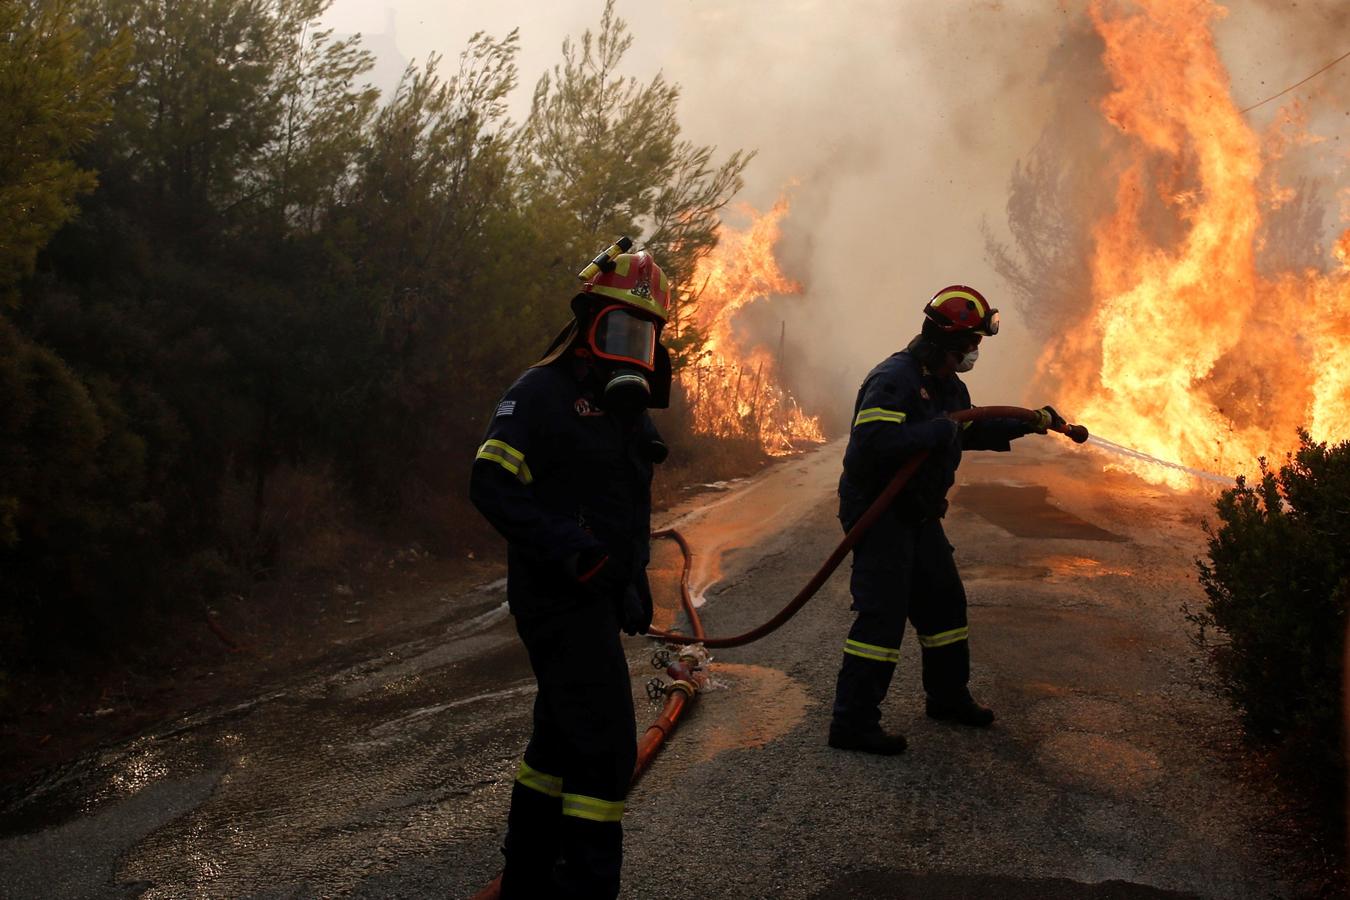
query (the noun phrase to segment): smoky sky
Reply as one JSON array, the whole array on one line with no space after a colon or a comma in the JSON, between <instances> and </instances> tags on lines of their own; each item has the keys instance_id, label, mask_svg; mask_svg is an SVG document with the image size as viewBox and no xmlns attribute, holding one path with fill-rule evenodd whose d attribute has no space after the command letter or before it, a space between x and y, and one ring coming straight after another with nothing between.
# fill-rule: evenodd
<instances>
[{"instance_id":1,"label":"smoky sky","mask_svg":"<svg viewBox=\"0 0 1350 900\"><path fill-rule=\"evenodd\" d=\"M1024 396L1044 334L1034 334L986 258L982 225L1005 238L1009 177L1063 110L1055 100L1078 74L1052 68L1069 57L1096 71L1081 73L1100 80L1100 61L1057 51L1085 27L1083 0L833 0L653 0L621 3L617 9L635 34L626 71L644 80L659 72L682 87L680 117L686 137L728 153L737 148L757 150L739 200L765 210L786 190L792 203L779 253L784 269L806 287L803 297L774 299L747 321L773 343L785 321L794 385L810 406L846 405L863 373L917 332L923 302L944 284L965 283L982 289L1004 313L1004 331L983 346L979 366L967 378L977 403L1044 403L1054 398ZM1259 101L1350 48L1336 46L1350 31L1350 6L1339 0L1292 5L1265 0L1231 3L1215 30L1239 106ZM604 0L491 4L397 0L386 5L394 11L397 49L411 59L439 49L450 63L469 34L482 28L496 34L521 27L521 84L512 109L523 117L534 81L558 59L562 40L598 23ZM1301 89L1311 125L1332 140L1345 124L1349 61ZM387 18L383 8L354 0L337 0L328 21L341 31L383 32ZM1253 125L1264 128L1283 100L1252 113ZM1081 116L1101 117L1094 104L1082 101ZM725 216L733 228L745 221L735 208Z\"/></svg>"}]
</instances>

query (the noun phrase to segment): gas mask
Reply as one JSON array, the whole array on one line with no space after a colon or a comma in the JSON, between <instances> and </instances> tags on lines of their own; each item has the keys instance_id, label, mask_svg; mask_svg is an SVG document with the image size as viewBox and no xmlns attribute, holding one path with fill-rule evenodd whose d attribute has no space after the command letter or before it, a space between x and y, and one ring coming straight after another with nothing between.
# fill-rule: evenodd
<instances>
[{"instance_id":1,"label":"gas mask","mask_svg":"<svg viewBox=\"0 0 1350 900\"><path fill-rule=\"evenodd\" d=\"M663 362L668 371L669 362L664 348L658 344L658 324L648 317L633 312L629 306L615 304L601 309L592 320L587 336L587 343L604 381L601 401L606 410L619 415L634 415L653 405L653 378L657 376Z\"/></svg>"},{"instance_id":2,"label":"gas mask","mask_svg":"<svg viewBox=\"0 0 1350 900\"><path fill-rule=\"evenodd\" d=\"M955 371L959 373L963 373L971 371L974 367L979 355L978 347L972 347L969 352L965 353L955 367Z\"/></svg>"}]
</instances>

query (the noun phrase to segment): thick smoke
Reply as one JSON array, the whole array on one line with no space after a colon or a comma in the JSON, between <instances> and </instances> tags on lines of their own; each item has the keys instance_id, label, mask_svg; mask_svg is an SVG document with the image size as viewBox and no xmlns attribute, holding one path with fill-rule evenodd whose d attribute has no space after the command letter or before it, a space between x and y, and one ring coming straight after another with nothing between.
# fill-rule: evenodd
<instances>
[{"instance_id":1,"label":"thick smoke","mask_svg":"<svg viewBox=\"0 0 1350 900\"><path fill-rule=\"evenodd\" d=\"M1017 402L1037 352L1008 290L986 260L982 223L989 219L1000 234L1009 173L1041 132L1053 86L1041 77L1075 11L1069 4L970 2L898 6L881 0L850 4L843 15L838 4L755 2L713 12L683 11L666 72L686 87L681 116L697 139L759 149L748 175L747 200L764 209L788 183L793 206L779 251L786 270L806 286L806 292L745 316L777 340L780 319L787 321L788 379L811 410L846 413L852 392L866 370L918 332L923 301L948 283L969 283L986 292L1005 313L1005 331L986 346L979 366L969 379L982 403Z\"/></svg>"}]
</instances>

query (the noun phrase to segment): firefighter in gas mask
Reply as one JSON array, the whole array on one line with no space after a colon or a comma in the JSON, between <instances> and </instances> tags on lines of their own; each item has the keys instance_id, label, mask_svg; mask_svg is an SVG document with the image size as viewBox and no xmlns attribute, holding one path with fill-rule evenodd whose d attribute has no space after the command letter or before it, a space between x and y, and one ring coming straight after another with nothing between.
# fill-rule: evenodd
<instances>
[{"instance_id":1,"label":"firefighter in gas mask","mask_svg":"<svg viewBox=\"0 0 1350 900\"><path fill-rule=\"evenodd\" d=\"M905 737L882 730L879 711L898 662L906 618L913 624L920 647L928 717L981 728L993 723L994 712L974 701L968 689L970 651L965 592L941 523L963 450L1009 451L1012 439L1064 424L1052 407L1042 407L1036 424L998 419L958 424L944 414L971 408L969 392L957 375L974 368L982 339L998 334L999 314L979 291L961 284L943 288L925 305L922 331L904 350L892 355L870 371L858 393L839 488L841 522L846 531L854 525L909 457L925 449L930 455L889 508L855 547L850 588L856 617L845 642L828 740L831 747L891 755L905 750Z\"/></svg>"},{"instance_id":2,"label":"firefighter in gas mask","mask_svg":"<svg viewBox=\"0 0 1350 900\"><path fill-rule=\"evenodd\" d=\"M646 574L649 552L651 478L667 452L646 410L667 407L672 379L668 354L659 341L671 302L671 287L665 274L647 252L631 252L632 241L624 237L582 270L583 289L572 300L573 319L538 362L519 377L497 404L471 472L471 500L508 543L508 603L538 682L531 735L514 784L504 845L503 897L614 897L618 894L622 851L621 815L636 756L635 723L628 668L618 633L643 634L651 623L652 600Z\"/></svg>"}]
</instances>

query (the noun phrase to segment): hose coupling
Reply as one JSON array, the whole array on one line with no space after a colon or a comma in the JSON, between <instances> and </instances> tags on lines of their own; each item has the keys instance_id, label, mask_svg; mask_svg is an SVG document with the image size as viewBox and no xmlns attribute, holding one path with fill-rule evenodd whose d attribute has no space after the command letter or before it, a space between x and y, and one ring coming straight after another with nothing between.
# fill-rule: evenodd
<instances>
[{"instance_id":1,"label":"hose coupling","mask_svg":"<svg viewBox=\"0 0 1350 900\"><path fill-rule=\"evenodd\" d=\"M669 692L676 691L681 691L691 698L695 696L698 690L697 685L691 681L681 679L677 679L665 689Z\"/></svg>"},{"instance_id":2,"label":"hose coupling","mask_svg":"<svg viewBox=\"0 0 1350 900\"><path fill-rule=\"evenodd\" d=\"M665 670L667 675L674 680L681 680L692 681L694 669L683 659L672 663Z\"/></svg>"}]
</instances>

